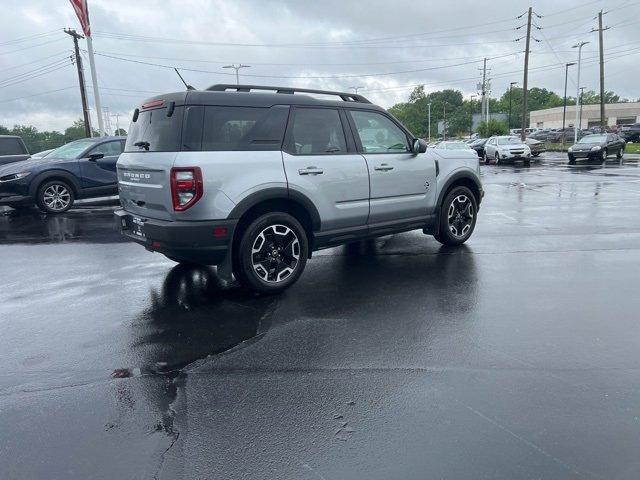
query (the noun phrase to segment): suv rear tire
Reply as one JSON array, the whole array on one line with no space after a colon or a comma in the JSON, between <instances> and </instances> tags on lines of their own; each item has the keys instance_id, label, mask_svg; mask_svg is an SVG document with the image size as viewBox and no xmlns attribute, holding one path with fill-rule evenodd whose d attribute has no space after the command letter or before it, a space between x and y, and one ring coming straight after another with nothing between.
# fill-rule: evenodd
<instances>
[{"instance_id":1,"label":"suv rear tire","mask_svg":"<svg viewBox=\"0 0 640 480\"><path fill-rule=\"evenodd\" d=\"M462 245L470 237L474 230L477 218L477 201L470 189L464 186L457 186L450 190L445 197L441 206L439 232L433 237L443 245L452 246Z\"/></svg>"},{"instance_id":2,"label":"suv rear tire","mask_svg":"<svg viewBox=\"0 0 640 480\"><path fill-rule=\"evenodd\" d=\"M283 212L275 212L262 215L251 222L242 232L237 247L234 252L233 271L238 281L247 288L265 294L272 294L280 292L292 285L301 276L306 264L309 246L306 232L300 223L291 215Z\"/></svg>"},{"instance_id":3,"label":"suv rear tire","mask_svg":"<svg viewBox=\"0 0 640 480\"><path fill-rule=\"evenodd\" d=\"M65 212L73 206L75 198L73 190L69 184L62 180L45 181L38 189L36 195L36 204L43 212L51 214L57 214Z\"/></svg>"}]
</instances>

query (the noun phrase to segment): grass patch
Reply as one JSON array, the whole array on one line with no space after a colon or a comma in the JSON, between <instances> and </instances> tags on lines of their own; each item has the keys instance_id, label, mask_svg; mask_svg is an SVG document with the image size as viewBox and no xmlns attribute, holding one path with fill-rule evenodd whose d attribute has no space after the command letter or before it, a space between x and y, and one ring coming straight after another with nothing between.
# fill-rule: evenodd
<instances>
[{"instance_id":1,"label":"grass patch","mask_svg":"<svg viewBox=\"0 0 640 480\"><path fill-rule=\"evenodd\" d=\"M628 153L636 154L640 154L640 143L628 143L625 148L625 152Z\"/></svg>"}]
</instances>

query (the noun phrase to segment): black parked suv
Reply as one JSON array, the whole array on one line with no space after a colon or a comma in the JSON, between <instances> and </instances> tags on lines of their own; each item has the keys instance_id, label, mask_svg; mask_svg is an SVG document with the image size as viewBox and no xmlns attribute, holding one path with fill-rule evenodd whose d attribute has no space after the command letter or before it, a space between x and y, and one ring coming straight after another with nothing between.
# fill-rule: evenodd
<instances>
[{"instance_id":1,"label":"black parked suv","mask_svg":"<svg viewBox=\"0 0 640 480\"><path fill-rule=\"evenodd\" d=\"M627 142L632 142L636 143L640 142L640 123L636 123L634 124L622 125L620 128L619 135Z\"/></svg>"},{"instance_id":2,"label":"black parked suv","mask_svg":"<svg viewBox=\"0 0 640 480\"><path fill-rule=\"evenodd\" d=\"M0 166L3 165L23 160L29 158L29 153L21 137L17 136L0 135Z\"/></svg>"},{"instance_id":3,"label":"black parked suv","mask_svg":"<svg viewBox=\"0 0 640 480\"><path fill-rule=\"evenodd\" d=\"M125 137L98 137L78 140L59 147L45 157L36 159L32 158L0 166L0 205L7 205L13 207L36 205L45 213L63 213L73 206L75 199L97 197L117 194L116 162L124 147Z\"/></svg>"}]
</instances>

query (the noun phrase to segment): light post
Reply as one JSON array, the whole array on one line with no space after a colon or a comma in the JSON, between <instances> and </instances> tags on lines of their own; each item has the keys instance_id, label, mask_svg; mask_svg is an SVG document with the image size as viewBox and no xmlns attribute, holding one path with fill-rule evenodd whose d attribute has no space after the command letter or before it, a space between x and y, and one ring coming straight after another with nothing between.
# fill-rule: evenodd
<instances>
[{"instance_id":1,"label":"light post","mask_svg":"<svg viewBox=\"0 0 640 480\"><path fill-rule=\"evenodd\" d=\"M581 129L582 122L583 104L583 94L585 87L583 86L584 87L580 87L580 104L579 121L579 125Z\"/></svg>"},{"instance_id":2,"label":"light post","mask_svg":"<svg viewBox=\"0 0 640 480\"><path fill-rule=\"evenodd\" d=\"M512 87L518 83L519 82L512 82L510 83L509 92L509 105L508 124L508 129L510 130L511 129L511 125L512 105Z\"/></svg>"},{"instance_id":3,"label":"light post","mask_svg":"<svg viewBox=\"0 0 640 480\"><path fill-rule=\"evenodd\" d=\"M571 47L573 48L578 48L577 76L576 105L575 119L574 132L574 143L577 143L578 139L579 117L580 97L580 80L581 58L581 51L583 46L590 42L581 42Z\"/></svg>"},{"instance_id":4,"label":"light post","mask_svg":"<svg viewBox=\"0 0 640 480\"><path fill-rule=\"evenodd\" d=\"M365 87L362 86L353 86L349 87L349 88L354 90L354 94L358 94L358 90Z\"/></svg>"},{"instance_id":5,"label":"light post","mask_svg":"<svg viewBox=\"0 0 640 480\"><path fill-rule=\"evenodd\" d=\"M431 143L431 103L428 103L428 143Z\"/></svg>"},{"instance_id":6,"label":"light post","mask_svg":"<svg viewBox=\"0 0 640 480\"><path fill-rule=\"evenodd\" d=\"M567 93L568 67L572 66L577 64L573 62L565 64L565 74L564 97L563 111L562 130L561 136L563 148L564 146L565 137L564 135L565 123L566 117Z\"/></svg>"},{"instance_id":7,"label":"light post","mask_svg":"<svg viewBox=\"0 0 640 480\"><path fill-rule=\"evenodd\" d=\"M446 101L443 105L443 141L446 141L446 134L447 130L446 123Z\"/></svg>"},{"instance_id":8,"label":"light post","mask_svg":"<svg viewBox=\"0 0 640 480\"><path fill-rule=\"evenodd\" d=\"M239 65L232 64L230 65L223 66L224 69L230 68L234 69L236 74L236 84L238 85L240 84L239 75L239 70L242 68L247 68L251 67L250 65L238 64Z\"/></svg>"}]
</instances>

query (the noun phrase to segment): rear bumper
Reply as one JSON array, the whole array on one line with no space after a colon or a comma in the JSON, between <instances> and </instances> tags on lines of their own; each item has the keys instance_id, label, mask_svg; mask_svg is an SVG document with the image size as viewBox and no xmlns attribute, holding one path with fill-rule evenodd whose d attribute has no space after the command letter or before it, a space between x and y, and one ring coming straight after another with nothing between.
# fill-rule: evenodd
<instances>
[{"instance_id":1,"label":"rear bumper","mask_svg":"<svg viewBox=\"0 0 640 480\"><path fill-rule=\"evenodd\" d=\"M142 245L148 250L161 253L174 259L208 265L218 265L223 262L230 251L234 231L238 220L203 221L168 221L146 218L131 214L123 210L116 210L114 214L115 228L130 239ZM141 220L143 235L135 234L132 227L134 218Z\"/></svg>"}]
</instances>

